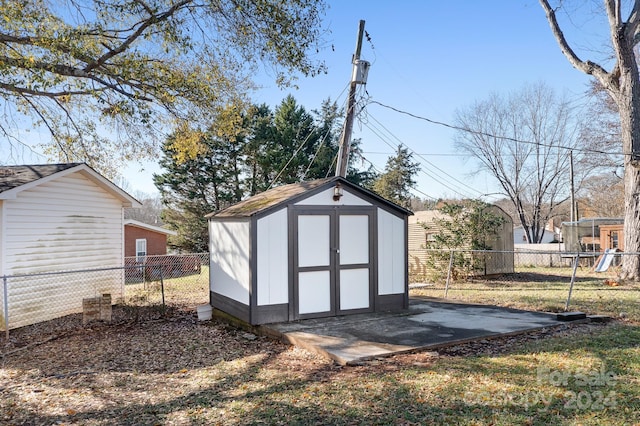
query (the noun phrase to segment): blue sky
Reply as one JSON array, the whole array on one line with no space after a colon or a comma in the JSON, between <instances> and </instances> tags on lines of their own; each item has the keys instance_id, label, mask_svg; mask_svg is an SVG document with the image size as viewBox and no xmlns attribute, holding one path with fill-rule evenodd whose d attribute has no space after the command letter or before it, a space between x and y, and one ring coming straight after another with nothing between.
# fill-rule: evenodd
<instances>
[{"instance_id":1,"label":"blue sky","mask_svg":"<svg viewBox=\"0 0 640 426\"><path fill-rule=\"evenodd\" d=\"M253 94L253 101L274 107L290 93L308 110L319 108L323 99L330 98L344 106L351 70L351 56L354 51L359 20L364 19L371 42L364 40L361 58L371 63L366 90L369 99L433 120L453 123L454 111L486 98L493 92L505 93L522 88L527 83L543 82L576 101L583 98L589 78L573 68L561 53L552 35L542 9L536 0L388 1L330 0L324 24L331 30L326 36L327 48L316 56L328 65L328 75L298 80L298 89L279 89L268 73L256 76L262 88ZM493 179L482 173L474 173L474 163L456 152L451 130L394 112L371 103L354 126L353 138L361 138L365 157L381 170L396 144L402 143L418 154L413 157L421 163L416 194L422 197L473 197L498 191ZM579 1L572 22L565 21L567 36L592 56L602 48L592 28L604 28L591 11L593 3ZM123 173L131 192L155 192L150 175L158 170L152 162L141 165L133 164Z\"/></svg>"}]
</instances>

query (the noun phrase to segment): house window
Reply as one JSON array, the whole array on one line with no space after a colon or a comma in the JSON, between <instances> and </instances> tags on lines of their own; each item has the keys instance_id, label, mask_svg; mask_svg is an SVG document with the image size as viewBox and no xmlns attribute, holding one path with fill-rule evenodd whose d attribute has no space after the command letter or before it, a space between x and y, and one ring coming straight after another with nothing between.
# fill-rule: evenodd
<instances>
[{"instance_id":1,"label":"house window","mask_svg":"<svg viewBox=\"0 0 640 426\"><path fill-rule=\"evenodd\" d=\"M136 239L136 261L140 262L144 260L144 258L147 254L147 240L145 239Z\"/></svg>"}]
</instances>

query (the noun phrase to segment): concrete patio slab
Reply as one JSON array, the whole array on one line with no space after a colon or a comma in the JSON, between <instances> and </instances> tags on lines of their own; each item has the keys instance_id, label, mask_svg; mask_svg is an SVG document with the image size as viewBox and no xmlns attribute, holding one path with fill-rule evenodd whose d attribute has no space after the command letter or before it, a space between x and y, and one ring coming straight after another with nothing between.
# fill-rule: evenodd
<instances>
[{"instance_id":1,"label":"concrete patio slab","mask_svg":"<svg viewBox=\"0 0 640 426\"><path fill-rule=\"evenodd\" d=\"M286 323L271 324L264 326L265 332L277 336L290 343L330 358L343 365L355 364L372 358L388 356L395 354L433 349L480 339L523 333L544 328L558 326L567 323L556 319L556 314L535 312L482 305L471 305L424 298L411 298L409 311L390 313L374 313L304 320Z\"/></svg>"}]
</instances>

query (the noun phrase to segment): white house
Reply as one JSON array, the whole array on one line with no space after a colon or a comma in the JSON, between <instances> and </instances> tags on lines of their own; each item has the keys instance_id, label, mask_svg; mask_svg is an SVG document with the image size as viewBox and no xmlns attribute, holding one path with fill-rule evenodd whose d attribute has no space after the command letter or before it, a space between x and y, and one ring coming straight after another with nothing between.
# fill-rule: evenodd
<instances>
[{"instance_id":1,"label":"white house","mask_svg":"<svg viewBox=\"0 0 640 426\"><path fill-rule=\"evenodd\" d=\"M83 298L99 296L103 293L111 293L114 297L122 294L123 271L106 271L100 274L50 274L56 272L122 266L124 257L123 207L141 207L139 202L84 163L0 166L0 276L4 281L8 296L5 301L5 291L1 290L0 327L14 328L81 311Z\"/></svg>"},{"instance_id":2,"label":"white house","mask_svg":"<svg viewBox=\"0 0 640 426\"><path fill-rule=\"evenodd\" d=\"M211 268L210 273L210 294L212 306L252 325L365 312L406 309L408 305L407 232L407 218L410 212L340 177L334 177L273 188L209 216Z\"/></svg>"},{"instance_id":3,"label":"white house","mask_svg":"<svg viewBox=\"0 0 640 426\"><path fill-rule=\"evenodd\" d=\"M545 226L542 241L540 241L540 244L544 244L553 242L558 240L561 232L559 227L556 227L551 219ZM521 224L513 227L513 234L514 244L528 244L524 229Z\"/></svg>"}]
</instances>

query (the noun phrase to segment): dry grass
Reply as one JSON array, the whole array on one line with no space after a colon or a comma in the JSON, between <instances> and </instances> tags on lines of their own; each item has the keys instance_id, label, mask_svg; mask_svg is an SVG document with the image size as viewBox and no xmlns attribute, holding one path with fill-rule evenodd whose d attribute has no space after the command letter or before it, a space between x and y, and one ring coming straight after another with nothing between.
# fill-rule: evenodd
<instances>
[{"instance_id":1,"label":"dry grass","mask_svg":"<svg viewBox=\"0 0 640 426\"><path fill-rule=\"evenodd\" d=\"M572 269L568 268L521 268L514 274L491 277L480 277L465 281L452 282L447 292L447 298L469 303L488 304L523 309L552 312L561 312L565 310L570 288ZM621 317L640 323L640 306L637 302L640 298L640 286L636 284L619 284L615 282L615 270L604 274L594 272L589 268L582 268L576 278L570 299L569 311L582 311L589 314L607 315L615 318ZM433 285L412 290L412 294L440 298L445 296L445 287L441 285Z\"/></svg>"}]
</instances>

